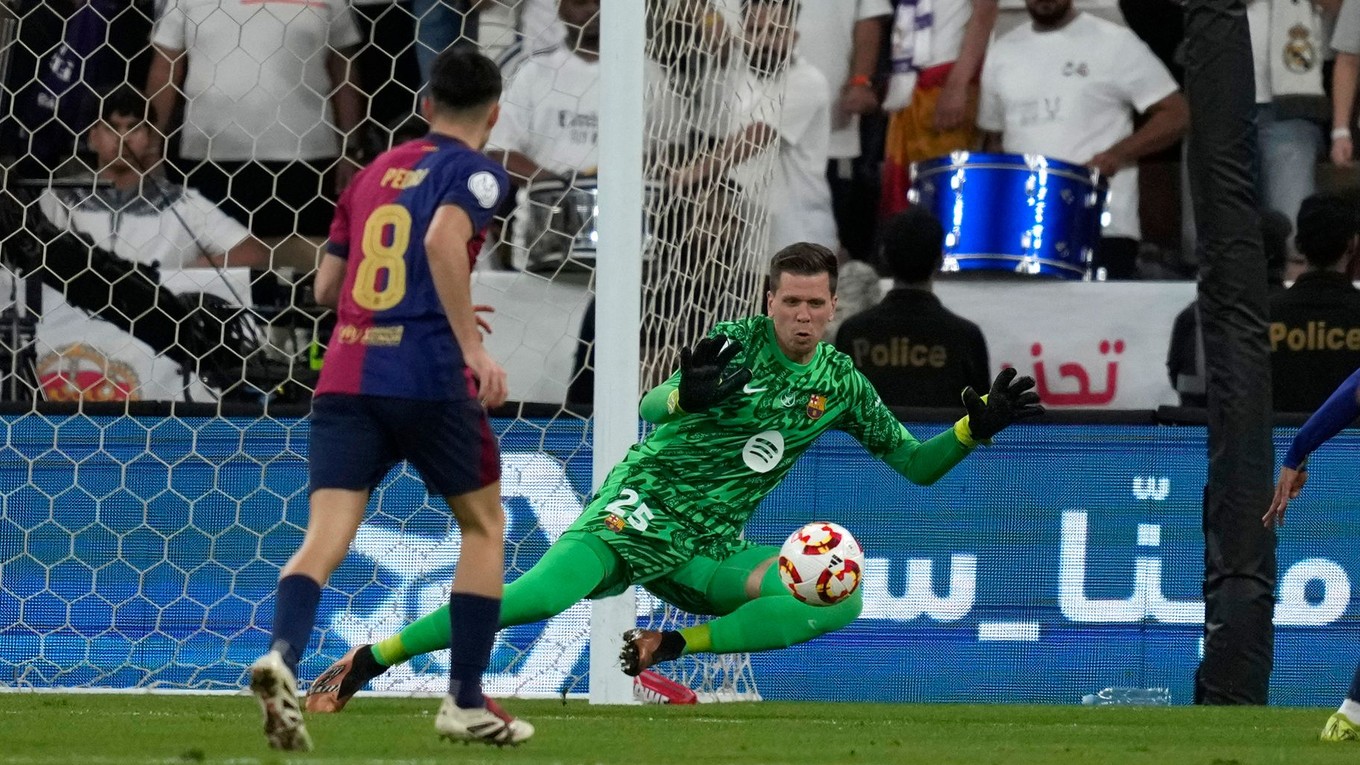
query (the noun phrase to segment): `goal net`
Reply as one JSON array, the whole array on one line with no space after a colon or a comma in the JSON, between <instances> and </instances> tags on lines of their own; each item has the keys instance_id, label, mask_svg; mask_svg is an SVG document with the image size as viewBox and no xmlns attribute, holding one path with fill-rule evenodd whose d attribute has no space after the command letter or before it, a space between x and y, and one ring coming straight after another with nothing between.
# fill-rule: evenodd
<instances>
[{"instance_id":1,"label":"goal net","mask_svg":"<svg viewBox=\"0 0 1360 765\"><path fill-rule=\"evenodd\" d=\"M503 451L503 496L508 515L507 580L526 572L580 512L591 493L592 295L612 274L595 268L598 206L611 192L598 178L599 72L593 21L563 22L590 2L539 0L259 3L209 18L174 0L89 0L77 4L0 0L0 421L0 687L235 689L265 644L277 571L301 540L307 517L306 414L332 320L312 299L312 281L346 153L369 156L424 129L416 114L422 60L447 44L475 46L499 61L507 79L502 118L488 148L512 168L517 193L496 221L474 277L474 301L492 306L490 351L507 366L513 403L492 420ZM777 114L779 104L742 99L743 29L739 0L648 0L645 84L641 353L643 386L662 382L677 366L677 350L721 320L757 309L763 286L772 150L731 166L736 137L755 108ZM431 503L417 475L403 466L376 490L355 546L328 586L302 675L304 684L352 646L381 639L445 602L461 541L442 503ZM583 603L544 623L506 629L496 646L489 689L500 695L584 694L588 686L590 608ZM660 669L709 699L758 698L747 657L687 657ZM445 683L446 651L394 668L371 687L393 693L441 692ZM640 593L637 624L665 630L701 620ZM131 95L153 93L145 124Z\"/></svg>"}]
</instances>

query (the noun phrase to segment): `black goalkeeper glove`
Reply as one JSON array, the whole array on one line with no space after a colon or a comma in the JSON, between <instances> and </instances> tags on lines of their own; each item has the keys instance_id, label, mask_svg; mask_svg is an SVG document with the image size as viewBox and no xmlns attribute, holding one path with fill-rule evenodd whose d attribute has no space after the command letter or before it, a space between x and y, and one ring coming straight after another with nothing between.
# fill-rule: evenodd
<instances>
[{"instance_id":1,"label":"black goalkeeper glove","mask_svg":"<svg viewBox=\"0 0 1360 765\"><path fill-rule=\"evenodd\" d=\"M691 413L707 410L732 394L752 379L751 370L743 367L724 377L724 373L732 359L742 351L742 343L720 335L699 340L692 351L686 347L681 350L681 371L677 402L681 411Z\"/></svg>"},{"instance_id":2,"label":"black goalkeeper glove","mask_svg":"<svg viewBox=\"0 0 1360 765\"><path fill-rule=\"evenodd\" d=\"M984 442L1014 422L1038 416L1044 412L1038 394L1031 389L1035 387L1034 379L1027 376L1016 379L1017 371L1013 368L1006 368L997 375L987 396L982 398L971 386L965 388L962 394L963 403L968 413L967 420L969 434L975 442Z\"/></svg>"}]
</instances>

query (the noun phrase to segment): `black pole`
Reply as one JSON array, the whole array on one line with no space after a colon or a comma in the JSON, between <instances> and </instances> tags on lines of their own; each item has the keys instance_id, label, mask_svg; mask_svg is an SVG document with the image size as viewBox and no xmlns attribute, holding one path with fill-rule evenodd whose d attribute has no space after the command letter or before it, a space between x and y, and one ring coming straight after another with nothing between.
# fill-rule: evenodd
<instances>
[{"instance_id":1,"label":"black pole","mask_svg":"<svg viewBox=\"0 0 1360 765\"><path fill-rule=\"evenodd\" d=\"M1189 170L1202 269L1199 290L1206 354L1208 406L1208 480L1204 495L1205 575L1204 657L1197 674L1195 702L1207 704L1267 704L1273 656L1273 613L1276 570L1274 533L1259 521L1271 500L1274 464L1271 436L1271 397L1266 266L1260 237L1253 169L1256 150L1253 61L1244 0L1189 0L1186 12L1186 89L1190 107Z\"/></svg>"}]
</instances>

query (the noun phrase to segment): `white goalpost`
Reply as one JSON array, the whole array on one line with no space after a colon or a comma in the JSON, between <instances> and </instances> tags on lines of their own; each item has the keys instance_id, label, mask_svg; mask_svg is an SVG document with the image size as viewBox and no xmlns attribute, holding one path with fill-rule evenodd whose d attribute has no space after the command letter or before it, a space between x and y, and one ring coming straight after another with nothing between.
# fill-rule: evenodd
<instances>
[{"instance_id":1,"label":"white goalpost","mask_svg":"<svg viewBox=\"0 0 1360 765\"><path fill-rule=\"evenodd\" d=\"M644 4L633 0L602 0L601 12L610 22L601 26L600 107L600 144L610 149L600 152L600 238L596 287L596 359L594 402L595 419L592 478L595 488L602 484L609 470L638 439L639 422L636 404L640 386L640 362L642 263L644 115L643 92L645 21ZM633 701L632 680L617 669L622 633L636 624L637 596L631 588L622 594L593 602L591 613L590 682L589 698L592 703L627 703Z\"/></svg>"}]
</instances>

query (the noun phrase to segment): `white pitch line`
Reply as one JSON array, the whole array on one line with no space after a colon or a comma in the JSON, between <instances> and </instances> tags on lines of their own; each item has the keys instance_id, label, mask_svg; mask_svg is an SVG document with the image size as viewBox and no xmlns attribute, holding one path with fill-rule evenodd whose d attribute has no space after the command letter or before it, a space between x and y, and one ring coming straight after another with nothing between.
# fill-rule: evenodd
<instances>
[{"instance_id":1,"label":"white pitch line","mask_svg":"<svg viewBox=\"0 0 1360 765\"><path fill-rule=\"evenodd\" d=\"M1038 622L984 622L978 624L978 638L979 642L994 641L1011 641L1034 642L1039 640L1040 626Z\"/></svg>"}]
</instances>

